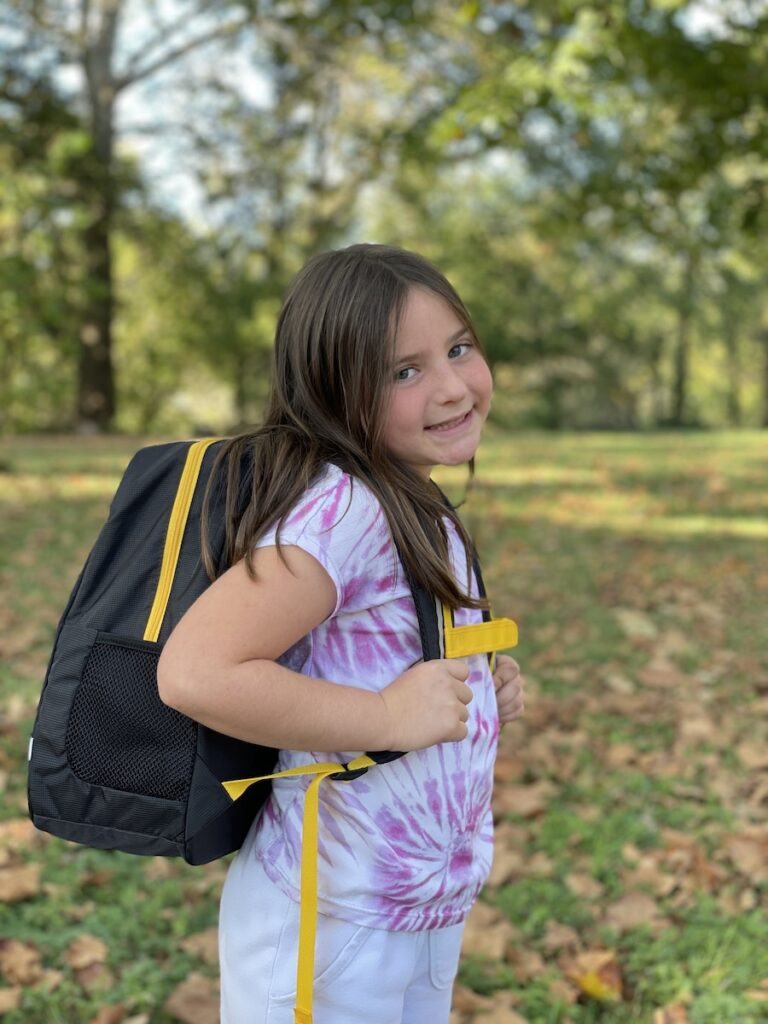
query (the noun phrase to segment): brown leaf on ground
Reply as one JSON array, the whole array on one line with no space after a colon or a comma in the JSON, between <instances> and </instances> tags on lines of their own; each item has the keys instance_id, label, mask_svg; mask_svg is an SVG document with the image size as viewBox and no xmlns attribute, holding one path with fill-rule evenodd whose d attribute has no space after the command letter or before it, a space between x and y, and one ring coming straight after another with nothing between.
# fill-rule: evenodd
<instances>
[{"instance_id":1,"label":"brown leaf on ground","mask_svg":"<svg viewBox=\"0 0 768 1024\"><path fill-rule=\"evenodd\" d=\"M551 953L559 952L563 950L575 950L579 948L581 943L578 933L572 927L550 919L547 926L543 941L544 948Z\"/></svg>"},{"instance_id":2,"label":"brown leaf on ground","mask_svg":"<svg viewBox=\"0 0 768 1024\"><path fill-rule=\"evenodd\" d=\"M77 982L86 993L91 994L107 991L113 987L115 983L114 975L104 963L94 962L74 972Z\"/></svg>"},{"instance_id":3,"label":"brown leaf on ground","mask_svg":"<svg viewBox=\"0 0 768 1024\"><path fill-rule=\"evenodd\" d=\"M653 1024L688 1024L689 1019L685 1005L679 1002L658 1009L654 1011L653 1020Z\"/></svg>"},{"instance_id":4,"label":"brown leaf on ground","mask_svg":"<svg viewBox=\"0 0 768 1024\"><path fill-rule=\"evenodd\" d=\"M18 866L0 868L0 902L7 903L13 903L32 898L38 895L41 889L41 865L29 864Z\"/></svg>"},{"instance_id":5,"label":"brown leaf on ground","mask_svg":"<svg viewBox=\"0 0 768 1024\"><path fill-rule=\"evenodd\" d=\"M605 758L606 763L612 767L623 767L631 764L637 760L638 752L636 747L627 743L616 743L611 745L606 749Z\"/></svg>"},{"instance_id":6,"label":"brown leaf on ground","mask_svg":"<svg viewBox=\"0 0 768 1024\"><path fill-rule=\"evenodd\" d=\"M518 981L524 983L543 974L548 970L548 966L544 959L537 951L519 946L511 946L507 948L506 961L510 966Z\"/></svg>"},{"instance_id":7,"label":"brown leaf on ground","mask_svg":"<svg viewBox=\"0 0 768 1024\"><path fill-rule=\"evenodd\" d=\"M759 769L768 768L768 746L764 742L760 742L756 741L744 741L736 746L736 753L739 759L745 767L752 769Z\"/></svg>"},{"instance_id":8,"label":"brown leaf on ground","mask_svg":"<svg viewBox=\"0 0 768 1024\"><path fill-rule=\"evenodd\" d=\"M748 796L748 801L753 807L762 811L768 803L768 773L762 773L749 780L745 788L745 792Z\"/></svg>"},{"instance_id":9,"label":"brown leaf on ground","mask_svg":"<svg viewBox=\"0 0 768 1024\"><path fill-rule=\"evenodd\" d=\"M524 854L517 850L500 848L496 847L494 851L491 872L486 884L490 888L497 888L505 884L511 879L524 873L526 862Z\"/></svg>"},{"instance_id":10,"label":"brown leaf on ground","mask_svg":"<svg viewBox=\"0 0 768 1024\"><path fill-rule=\"evenodd\" d=\"M551 998L554 1002L564 1004L568 1006L572 1005L578 1001L579 995L579 988L564 978L556 978L551 981L548 987Z\"/></svg>"},{"instance_id":11,"label":"brown leaf on ground","mask_svg":"<svg viewBox=\"0 0 768 1024\"><path fill-rule=\"evenodd\" d=\"M531 876L538 877L552 877L555 871L555 864L547 854L542 851L537 851L528 858L526 864L526 873Z\"/></svg>"},{"instance_id":12,"label":"brown leaf on ground","mask_svg":"<svg viewBox=\"0 0 768 1024\"><path fill-rule=\"evenodd\" d=\"M511 1007L497 1004L493 1006L490 1011L484 1012L475 1018L475 1024L529 1024L528 1019L523 1017ZM502 993L494 993L494 999L504 994Z\"/></svg>"},{"instance_id":13,"label":"brown leaf on ground","mask_svg":"<svg viewBox=\"0 0 768 1024\"><path fill-rule=\"evenodd\" d=\"M75 970L81 970L89 967L94 964L104 964L108 957L108 950L106 944L100 939L92 935L84 934L76 938L69 946L64 955L65 962Z\"/></svg>"},{"instance_id":14,"label":"brown leaf on ground","mask_svg":"<svg viewBox=\"0 0 768 1024\"><path fill-rule=\"evenodd\" d=\"M639 887L648 886L652 887L657 896L667 896L675 889L678 883L676 876L663 869L661 861L662 855L660 851L654 851L640 856L639 860L630 868L624 869L621 873L622 880L628 887Z\"/></svg>"},{"instance_id":15,"label":"brown leaf on ground","mask_svg":"<svg viewBox=\"0 0 768 1024\"><path fill-rule=\"evenodd\" d=\"M95 901L91 900L86 900L78 904L66 907L63 912L67 919L80 922L84 920L93 912L96 907Z\"/></svg>"},{"instance_id":16,"label":"brown leaf on ground","mask_svg":"<svg viewBox=\"0 0 768 1024\"><path fill-rule=\"evenodd\" d=\"M630 892L608 907L604 916L604 923L623 933L639 925L648 925L657 926L664 923L662 914L655 900L650 896L641 892Z\"/></svg>"},{"instance_id":17,"label":"brown leaf on ground","mask_svg":"<svg viewBox=\"0 0 768 1024\"><path fill-rule=\"evenodd\" d=\"M465 927L462 949L465 953L478 954L496 960L503 959L508 945L519 938L519 933L509 921L502 920L482 928L473 927L467 932Z\"/></svg>"},{"instance_id":18,"label":"brown leaf on ground","mask_svg":"<svg viewBox=\"0 0 768 1024\"><path fill-rule=\"evenodd\" d=\"M740 834L727 837L724 844L726 852L740 873L756 884L768 881L768 830L746 830Z\"/></svg>"},{"instance_id":19,"label":"brown leaf on ground","mask_svg":"<svg viewBox=\"0 0 768 1024\"><path fill-rule=\"evenodd\" d=\"M182 949L200 958L204 961L214 966L218 964L219 957L218 942L218 928L214 927L189 937L180 943Z\"/></svg>"},{"instance_id":20,"label":"brown leaf on ground","mask_svg":"<svg viewBox=\"0 0 768 1024\"><path fill-rule=\"evenodd\" d=\"M496 759L493 772L496 784L505 784L519 780L525 772L526 768L526 763L521 757L500 752Z\"/></svg>"},{"instance_id":21,"label":"brown leaf on ground","mask_svg":"<svg viewBox=\"0 0 768 1024\"><path fill-rule=\"evenodd\" d=\"M105 1006L101 1007L95 1017L90 1020L89 1024L124 1024L125 1018L128 1011L124 1005L114 1005L110 1006Z\"/></svg>"},{"instance_id":22,"label":"brown leaf on ground","mask_svg":"<svg viewBox=\"0 0 768 1024\"><path fill-rule=\"evenodd\" d=\"M15 818L0 822L0 848L18 851L26 850L34 843L38 842L45 834L36 829L29 818Z\"/></svg>"},{"instance_id":23,"label":"brown leaf on ground","mask_svg":"<svg viewBox=\"0 0 768 1024\"><path fill-rule=\"evenodd\" d=\"M220 1003L218 981L193 972L181 983L166 1001L163 1007L164 1011L184 1024L219 1024Z\"/></svg>"},{"instance_id":24,"label":"brown leaf on ground","mask_svg":"<svg viewBox=\"0 0 768 1024\"><path fill-rule=\"evenodd\" d=\"M655 624L647 614L635 609L618 607L611 609L619 625L626 636L631 639L638 638L657 638L658 630Z\"/></svg>"},{"instance_id":25,"label":"brown leaf on ground","mask_svg":"<svg viewBox=\"0 0 768 1024\"><path fill-rule=\"evenodd\" d=\"M565 878L565 883L571 893L576 896L589 900L599 899L602 895L604 891L604 886L588 874L575 872L568 874Z\"/></svg>"},{"instance_id":26,"label":"brown leaf on ground","mask_svg":"<svg viewBox=\"0 0 768 1024\"><path fill-rule=\"evenodd\" d=\"M696 685L694 680L680 671L671 660L662 656L656 656L645 666L637 671L638 681L644 686L659 690L674 692L684 692L691 689L692 685Z\"/></svg>"},{"instance_id":27,"label":"brown leaf on ground","mask_svg":"<svg viewBox=\"0 0 768 1024\"><path fill-rule=\"evenodd\" d=\"M457 982L453 987L452 1004L452 1009L458 1012L470 1014L491 1008L492 1004L489 997L479 995L471 989Z\"/></svg>"},{"instance_id":28,"label":"brown leaf on ground","mask_svg":"<svg viewBox=\"0 0 768 1024\"><path fill-rule=\"evenodd\" d=\"M64 981L66 975L62 971L51 969L44 969L41 980L33 987L37 990L52 992Z\"/></svg>"},{"instance_id":29,"label":"brown leaf on ground","mask_svg":"<svg viewBox=\"0 0 768 1024\"><path fill-rule=\"evenodd\" d=\"M40 952L35 946L15 940L0 940L0 972L5 980L12 985L16 984L26 986L35 984L43 978L43 971L41 962L42 956Z\"/></svg>"},{"instance_id":30,"label":"brown leaf on ground","mask_svg":"<svg viewBox=\"0 0 768 1024\"><path fill-rule=\"evenodd\" d=\"M601 1002L615 1002L621 1000L623 987L620 969L616 959L616 953L612 950L600 950L581 953L565 967L566 976L575 983L582 994Z\"/></svg>"},{"instance_id":31,"label":"brown leaf on ground","mask_svg":"<svg viewBox=\"0 0 768 1024\"><path fill-rule=\"evenodd\" d=\"M507 785L494 791L494 806L497 813L513 813L526 818L536 817L544 812L549 801L557 790L549 781L544 780L530 785Z\"/></svg>"},{"instance_id":32,"label":"brown leaf on ground","mask_svg":"<svg viewBox=\"0 0 768 1024\"><path fill-rule=\"evenodd\" d=\"M1 1015L19 1008L23 992L22 987L14 987L10 988L4 988L0 989L0 1015Z\"/></svg>"}]
</instances>

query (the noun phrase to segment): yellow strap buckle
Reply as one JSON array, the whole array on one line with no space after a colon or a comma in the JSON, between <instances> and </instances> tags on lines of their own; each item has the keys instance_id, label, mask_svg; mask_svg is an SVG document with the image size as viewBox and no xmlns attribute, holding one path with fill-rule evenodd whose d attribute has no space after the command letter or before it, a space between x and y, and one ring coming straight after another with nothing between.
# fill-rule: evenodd
<instances>
[{"instance_id":1,"label":"yellow strap buckle","mask_svg":"<svg viewBox=\"0 0 768 1024\"><path fill-rule=\"evenodd\" d=\"M461 626L454 626L452 610L443 605L444 647L446 658L459 658L477 654L486 654L516 646L518 642L518 628L516 623L508 618L500 618L480 623Z\"/></svg>"}]
</instances>

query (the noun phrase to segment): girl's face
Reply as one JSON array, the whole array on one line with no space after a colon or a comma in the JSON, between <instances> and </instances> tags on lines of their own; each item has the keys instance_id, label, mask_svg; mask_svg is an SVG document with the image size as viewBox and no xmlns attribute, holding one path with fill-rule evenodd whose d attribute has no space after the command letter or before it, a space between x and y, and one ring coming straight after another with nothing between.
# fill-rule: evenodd
<instances>
[{"instance_id":1,"label":"girl's face","mask_svg":"<svg viewBox=\"0 0 768 1024\"><path fill-rule=\"evenodd\" d=\"M435 465L458 465L469 461L475 454L490 407L492 388L491 370L474 344L470 333L447 302L428 289L413 287L410 292L395 343L395 371L384 419L384 441L388 449L427 479Z\"/></svg>"}]
</instances>

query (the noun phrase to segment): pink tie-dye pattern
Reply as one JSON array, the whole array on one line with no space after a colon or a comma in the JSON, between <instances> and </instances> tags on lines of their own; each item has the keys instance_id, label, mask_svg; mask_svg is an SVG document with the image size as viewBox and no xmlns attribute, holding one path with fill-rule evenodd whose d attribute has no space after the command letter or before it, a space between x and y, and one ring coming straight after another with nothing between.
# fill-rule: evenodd
<instances>
[{"instance_id":1,"label":"pink tie-dye pattern","mask_svg":"<svg viewBox=\"0 0 768 1024\"><path fill-rule=\"evenodd\" d=\"M319 905L322 911L355 923L393 930L415 931L458 923L466 917L490 869L493 825L490 806L493 765L499 726L494 693L486 658L471 657L469 683L473 690L467 740L415 751L352 782L324 782L320 788ZM422 657L414 605L399 565L384 514L370 490L331 466L291 513L281 534L281 543L301 545L321 563L336 585L339 601L335 614L310 634L309 654L302 670L309 676L380 691ZM276 884L287 894L298 900L304 797L309 777L276 781L262 817L254 824L252 849ZM280 769L327 759L347 761L361 751L313 752L280 751ZM448 527L454 568L462 579L466 560L450 523ZM480 612L458 610L456 624L480 621ZM261 546L275 542L273 531L260 540Z\"/></svg>"}]
</instances>

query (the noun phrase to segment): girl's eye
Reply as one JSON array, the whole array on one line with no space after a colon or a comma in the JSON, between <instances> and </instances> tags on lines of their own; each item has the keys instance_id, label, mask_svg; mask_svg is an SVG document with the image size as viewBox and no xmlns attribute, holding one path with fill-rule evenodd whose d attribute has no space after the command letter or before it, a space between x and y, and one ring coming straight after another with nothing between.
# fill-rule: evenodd
<instances>
[{"instance_id":1,"label":"girl's eye","mask_svg":"<svg viewBox=\"0 0 768 1024\"><path fill-rule=\"evenodd\" d=\"M452 347L449 353L449 356L456 352L459 356L465 354L465 352L473 347L472 343L468 341L464 342L460 342ZM463 350L459 352L456 350Z\"/></svg>"},{"instance_id":2,"label":"girl's eye","mask_svg":"<svg viewBox=\"0 0 768 1024\"><path fill-rule=\"evenodd\" d=\"M408 375L417 371L414 367L404 367L396 372L395 377L395 381L406 381L412 378Z\"/></svg>"}]
</instances>

